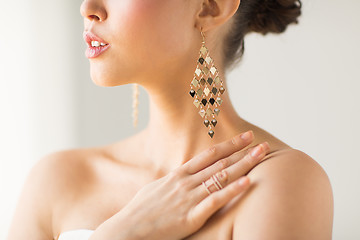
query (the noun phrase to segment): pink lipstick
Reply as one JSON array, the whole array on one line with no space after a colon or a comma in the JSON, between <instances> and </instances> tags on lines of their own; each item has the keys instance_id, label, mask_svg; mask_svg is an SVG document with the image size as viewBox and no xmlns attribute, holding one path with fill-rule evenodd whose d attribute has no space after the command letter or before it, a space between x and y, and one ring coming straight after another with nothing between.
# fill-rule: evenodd
<instances>
[{"instance_id":1,"label":"pink lipstick","mask_svg":"<svg viewBox=\"0 0 360 240\"><path fill-rule=\"evenodd\" d=\"M85 52L86 57L89 58L95 58L101 54L109 48L110 46L107 42L91 32L84 32L83 35L84 39L88 46L88 47Z\"/></svg>"}]
</instances>

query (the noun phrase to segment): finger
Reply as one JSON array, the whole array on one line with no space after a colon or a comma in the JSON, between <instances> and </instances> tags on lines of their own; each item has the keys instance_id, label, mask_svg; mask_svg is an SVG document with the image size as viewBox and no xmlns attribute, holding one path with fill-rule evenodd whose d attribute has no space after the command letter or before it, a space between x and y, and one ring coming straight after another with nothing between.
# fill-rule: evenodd
<instances>
[{"instance_id":1,"label":"finger","mask_svg":"<svg viewBox=\"0 0 360 240\"><path fill-rule=\"evenodd\" d=\"M254 135L252 130L248 131L235 136L229 140L219 143L207 149L188 161L183 166L189 174L193 174L209 166L219 159L226 157L250 144L253 139Z\"/></svg>"},{"instance_id":2,"label":"finger","mask_svg":"<svg viewBox=\"0 0 360 240\"><path fill-rule=\"evenodd\" d=\"M225 158L219 160L214 163L210 166L198 172L192 176L194 184L197 185L209 178L216 173L232 165L240 160L245 156L253 149L257 146L257 145L247 149L246 151L240 150Z\"/></svg>"},{"instance_id":3,"label":"finger","mask_svg":"<svg viewBox=\"0 0 360 240\"><path fill-rule=\"evenodd\" d=\"M239 161L227 168L217 173L216 174L219 179L220 183L224 186L236 180L242 176L245 175L252 169L261 161L263 160L267 153L269 153L270 149L268 142L263 142L265 143L260 144L250 151L243 159Z\"/></svg>"},{"instance_id":4,"label":"finger","mask_svg":"<svg viewBox=\"0 0 360 240\"><path fill-rule=\"evenodd\" d=\"M208 194L206 190L207 188L209 192L214 192L219 190L225 187L234 181L247 174L259 161L263 159L266 153L270 150L268 142L265 142L248 149L250 151L243 151L242 153L238 153L234 154L228 158L235 156L236 154L240 155L244 155L240 161L238 156L238 161L232 165L226 168L221 170L217 170L213 169L213 173L207 172L202 175L208 174L207 176L199 180L198 186L194 190L193 196L199 201L207 197ZM254 151L261 155L255 156L251 155ZM197 177L200 178L200 172L199 172ZM258 147L261 151L256 151ZM193 180L191 181L195 183L197 181ZM204 184L200 184L203 180ZM218 164L215 162L214 166ZM206 169L202 171L203 173Z\"/></svg>"},{"instance_id":5,"label":"finger","mask_svg":"<svg viewBox=\"0 0 360 240\"><path fill-rule=\"evenodd\" d=\"M238 180L240 181L236 181L230 184L223 189L219 191L212 193L197 205L194 207L189 216L192 221L199 222L204 222L219 209L222 207L236 196L241 193L246 191L250 184L250 179L246 176L244 176Z\"/></svg>"}]
</instances>

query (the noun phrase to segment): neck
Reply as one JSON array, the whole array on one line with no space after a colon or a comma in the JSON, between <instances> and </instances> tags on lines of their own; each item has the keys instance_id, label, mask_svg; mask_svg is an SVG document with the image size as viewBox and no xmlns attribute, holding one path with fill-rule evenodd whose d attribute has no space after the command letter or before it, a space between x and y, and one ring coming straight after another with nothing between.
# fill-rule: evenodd
<instances>
[{"instance_id":1,"label":"neck","mask_svg":"<svg viewBox=\"0 0 360 240\"><path fill-rule=\"evenodd\" d=\"M193 71L188 73L176 74L172 76L167 75L166 79L171 82L171 84L164 82L161 87L148 84L143 84L149 95L149 110L150 118L147 127L140 134L139 138L142 143L141 145L148 164L158 171L167 172L181 165L200 152L213 145L228 139L245 129L245 121L238 116L230 101L225 79L222 76L225 91L221 96L223 103L219 106L220 112L218 116L215 115L218 123L213 127L214 133L212 139L208 134L208 128L203 123L204 119L199 114L200 107L197 109L193 103L194 98L189 95L191 79L192 81Z\"/></svg>"}]
</instances>

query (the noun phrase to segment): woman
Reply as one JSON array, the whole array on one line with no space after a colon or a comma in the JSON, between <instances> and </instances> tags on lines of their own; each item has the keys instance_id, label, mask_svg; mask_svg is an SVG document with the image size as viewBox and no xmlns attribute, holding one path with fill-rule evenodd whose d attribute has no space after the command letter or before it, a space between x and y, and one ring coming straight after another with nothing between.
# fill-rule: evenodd
<instances>
[{"instance_id":1,"label":"woman","mask_svg":"<svg viewBox=\"0 0 360 240\"><path fill-rule=\"evenodd\" d=\"M230 101L226 85L225 73L239 60L244 49L244 36L250 32L283 32L290 23L297 22L301 5L297 0L125 0L121 1L101 0L84 0L80 10L84 18L85 40L89 46L86 54L90 62L92 79L98 86L115 86L133 83L141 84L149 93L150 103L150 121L145 129L132 137L106 146L60 151L44 157L32 170L24 187L10 230L8 239L79 240L92 239L262 239L332 239L333 199L331 186L327 175L318 163L300 150L294 149L264 130L238 116Z\"/></svg>"}]
</instances>

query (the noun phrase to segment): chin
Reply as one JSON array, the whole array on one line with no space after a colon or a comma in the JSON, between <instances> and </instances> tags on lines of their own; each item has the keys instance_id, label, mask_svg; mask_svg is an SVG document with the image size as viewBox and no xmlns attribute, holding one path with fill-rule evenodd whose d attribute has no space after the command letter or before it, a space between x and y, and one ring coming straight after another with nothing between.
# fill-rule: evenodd
<instances>
[{"instance_id":1,"label":"chin","mask_svg":"<svg viewBox=\"0 0 360 240\"><path fill-rule=\"evenodd\" d=\"M91 62L90 67L90 76L92 80L96 85L104 87L111 87L129 84L130 82L131 84L134 77L134 76L131 71L127 68L127 66L121 68L117 66L113 66L105 64L102 62Z\"/></svg>"},{"instance_id":2,"label":"chin","mask_svg":"<svg viewBox=\"0 0 360 240\"><path fill-rule=\"evenodd\" d=\"M91 77L91 78L94 83L95 84L102 87L112 87L122 85L117 82L111 81L103 78Z\"/></svg>"},{"instance_id":3,"label":"chin","mask_svg":"<svg viewBox=\"0 0 360 240\"><path fill-rule=\"evenodd\" d=\"M97 68L91 67L90 76L92 80L96 85L104 87L111 87L121 85L119 82L120 79L116 79L116 80L110 76L109 72L110 72L109 70L99 71L99 69Z\"/></svg>"}]
</instances>

